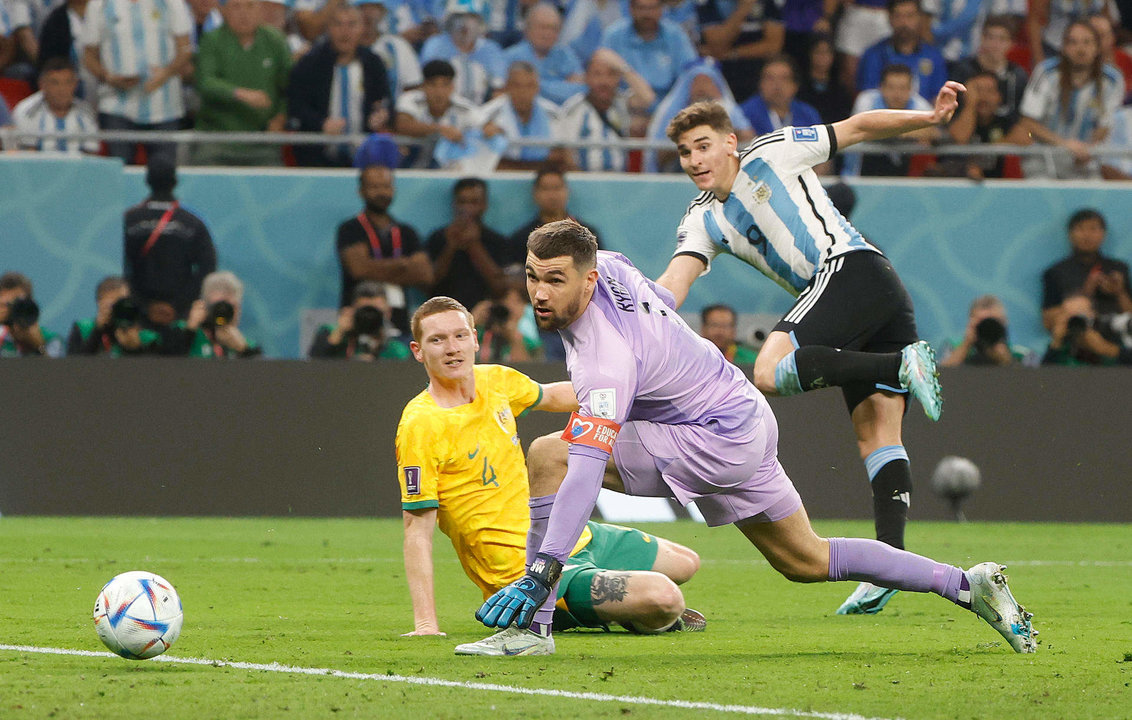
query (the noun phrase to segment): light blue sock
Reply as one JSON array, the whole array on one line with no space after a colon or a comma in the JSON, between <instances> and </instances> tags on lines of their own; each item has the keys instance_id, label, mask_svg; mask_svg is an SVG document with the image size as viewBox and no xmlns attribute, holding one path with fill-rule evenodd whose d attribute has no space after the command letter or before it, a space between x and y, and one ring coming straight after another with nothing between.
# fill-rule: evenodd
<instances>
[{"instance_id":1,"label":"light blue sock","mask_svg":"<svg viewBox=\"0 0 1132 720\"><path fill-rule=\"evenodd\" d=\"M778 362L775 369L775 386L779 395L788 396L799 394L803 392L798 375L795 355L795 351L791 351Z\"/></svg>"}]
</instances>

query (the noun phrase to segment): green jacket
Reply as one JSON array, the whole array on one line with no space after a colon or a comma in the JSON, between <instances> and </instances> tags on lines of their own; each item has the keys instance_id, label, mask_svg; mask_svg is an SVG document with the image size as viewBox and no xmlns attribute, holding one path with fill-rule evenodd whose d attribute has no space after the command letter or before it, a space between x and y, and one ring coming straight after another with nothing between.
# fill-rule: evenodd
<instances>
[{"instance_id":1,"label":"green jacket","mask_svg":"<svg viewBox=\"0 0 1132 720\"><path fill-rule=\"evenodd\" d=\"M275 28L262 26L257 29L251 46L245 49L228 26L223 25L201 37L196 63L196 86L201 98L201 107L196 118L196 129L206 131L263 131L273 116L286 113L286 90L291 68L291 57L285 37ZM263 91L273 100L272 107L265 109L253 108L235 98L235 90L239 87Z\"/></svg>"}]
</instances>

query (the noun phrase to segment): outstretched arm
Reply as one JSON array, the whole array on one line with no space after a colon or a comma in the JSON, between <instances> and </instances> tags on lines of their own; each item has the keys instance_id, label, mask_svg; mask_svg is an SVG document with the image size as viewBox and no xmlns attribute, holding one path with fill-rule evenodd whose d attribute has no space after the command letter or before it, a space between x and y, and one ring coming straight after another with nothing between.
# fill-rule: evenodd
<instances>
[{"instance_id":1,"label":"outstretched arm","mask_svg":"<svg viewBox=\"0 0 1132 720\"><path fill-rule=\"evenodd\" d=\"M694 281L703 273L707 266L700 258L690 255L679 255L672 258L667 268L657 280L656 283L670 291L674 296L677 309L683 304Z\"/></svg>"},{"instance_id":2,"label":"outstretched arm","mask_svg":"<svg viewBox=\"0 0 1132 720\"><path fill-rule=\"evenodd\" d=\"M437 510L433 508L415 511L403 510L404 528L404 562L414 614L414 630L403 636L444 635L440 630L436 616L433 586L432 537L436 521Z\"/></svg>"},{"instance_id":3,"label":"outstretched arm","mask_svg":"<svg viewBox=\"0 0 1132 720\"><path fill-rule=\"evenodd\" d=\"M955 81L948 81L938 93L933 111L887 110L874 110L854 115L842 121L833 124L838 149L842 150L851 145L862 142L880 140L913 131L948 123L958 107L958 93L967 91L965 86Z\"/></svg>"},{"instance_id":4,"label":"outstretched arm","mask_svg":"<svg viewBox=\"0 0 1132 720\"><path fill-rule=\"evenodd\" d=\"M531 409L549 412L576 412L579 408L577 397L570 381L561 381L542 385L542 400Z\"/></svg>"}]
</instances>

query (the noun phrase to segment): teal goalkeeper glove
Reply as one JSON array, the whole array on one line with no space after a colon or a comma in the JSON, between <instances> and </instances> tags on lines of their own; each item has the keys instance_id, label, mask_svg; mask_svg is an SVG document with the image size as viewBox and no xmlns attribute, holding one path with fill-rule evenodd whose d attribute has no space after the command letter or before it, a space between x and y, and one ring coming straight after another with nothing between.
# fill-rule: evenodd
<instances>
[{"instance_id":1,"label":"teal goalkeeper glove","mask_svg":"<svg viewBox=\"0 0 1132 720\"><path fill-rule=\"evenodd\" d=\"M484 603L475 614L476 618L488 627L506 628L513 623L521 629L529 628L537 611L545 602L562 573L562 563L549 555L538 553L524 577L497 592Z\"/></svg>"}]
</instances>

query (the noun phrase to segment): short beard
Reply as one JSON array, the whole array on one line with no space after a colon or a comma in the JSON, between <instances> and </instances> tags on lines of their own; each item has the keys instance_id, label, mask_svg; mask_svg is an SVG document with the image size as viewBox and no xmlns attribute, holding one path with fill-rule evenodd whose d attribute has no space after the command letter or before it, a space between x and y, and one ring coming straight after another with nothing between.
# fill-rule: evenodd
<instances>
[{"instance_id":1,"label":"short beard","mask_svg":"<svg viewBox=\"0 0 1132 720\"><path fill-rule=\"evenodd\" d=\"M536 313L536 323L541 330L553 331L557 331L565 328L572 324L578 317L581 300L577 299L568 306L565 316L554 313L548 318L541 318Z\"/></svg>"},{"instance_id":2,"label":"short beard","mask_svg":"<svg viewBox=\"0 0 1132 720\"><path fill-rule=\"evenodd\" d=\"M382 215L386 214L392 202L392 199L387 200L383 198L383 199L376 201L365 201L366 209L370 212L378 215Z\"/></svg>"}]
</instances>

